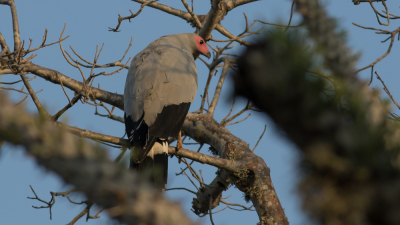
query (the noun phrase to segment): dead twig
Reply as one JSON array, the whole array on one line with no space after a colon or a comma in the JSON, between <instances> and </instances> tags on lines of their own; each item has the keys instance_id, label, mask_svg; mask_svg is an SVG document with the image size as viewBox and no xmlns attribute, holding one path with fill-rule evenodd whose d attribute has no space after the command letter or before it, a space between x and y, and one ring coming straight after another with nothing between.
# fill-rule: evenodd
<instances>
[{"instance_id":1,"label":"dead twig","mask_svg":"<svg viewBox=\"0 0 400 225\"><path fill-rule=\"evenodd\" d=\"M210 220L212 224L213 225L215 225L212 218L212 196L210 196L209 205L209 210Z\"/></svg>"},{"instance_id":2,"label":"dead twig","mask_svg":"<svg viewBox=\"0 0 400 225\"><path fill-rule=\"evenodd\" d=\"M118 23L116 27L116 28L107 27L109 28L109 31L118 32L120 31L118 30L120 26L122 21L127 20L130 22L130 19L134 18L140 14L146 5L148 5L154 2L158 1L159 0L154 0L142 4L140 8L137 13L133 14L134 13L130 10L129 10L131 14L130 16L122 17L118 13Z\"/></svg>"},{"instance_id":3,"label":"dead twig","mask_svg":"<svg viewBox=\"0 0 400 225\"><path fill-rule=\"evenodd\" d=\"M213 116L216 106L218 103L218 102L222 88L223 85L228 72L229 67L231 62L229 57L223 57L224 65L223 69L221 73L220 78L216 87L216 89L212 100L210 106L208 110L208 114L212 116Z\"/></svg>"},{"instance_id":4,"label":"dead twig","mask_svg":"<svg viewBox=\"0 0 400 225\"><path fill-rule=\"evenodd\" d=\"M249 207L246 207L246 206L234 203L227 202L221 199L220 202L221 202L227 205L232 206L236 206L244 208L243 209L238 211L246 210L255 211L255 210L251 208L255 207L253 205ZM235 209L230 207L229 208L234 210L238 210L239 209Z\"/></svg>"},{"instance_id":5,"label":"dead twig","mask_svg":"<svg viewBox=\"0 0 400 225\"><path fill-rule=\"evenodd\" d=\"M388 55L390 54L395 38L395 37L400 31L400 27L397 29L393 31L389 31L375 28L367 27L362 26L355 23L352 24L354 25L364 29L374 30L378 31L377 34L387 34L391 36L382 42L384 42L390 39L391 41L389 46L387 52L382 55L382 56L378 58L372 63L356 71L356 73L357 73L371 67L375 65L384 58Z\"/></svg>"},{"instance_id":6,"label":"dead twig","mask_svg":"<svg viewBox=\"0 0 400 225\"><path fill-rule=\"evenodd\" d=\"M48 202L43 200L38 197L31 185L29 185L31 189L35 196L36 197L26 197L29 199L37 200L47 205L48 206L32 206L33 208L38 209L45 208L49 208L50 216L50 220L52 220L52 214L51 209L52 207L55 203L55 197L58 196L62 196L64 197L73 192L77 191L77 189L76 188L69 190L65 192L50 192L51 196L51 200L49 201Z\"/></svg>"},{"instance_id":7,"label":"dead twig","mask_svg":"<svg viewBox=\"0 0 400 225\"><path fill-rule=\"evenodd\" d=\"M378 80L380 80L384 87L384 90L388 95L396 106L400 109L400 106L396 101L391 94L389 90L386 86L384 82L376 71L375 72L375 73L377 77Z\"/></svg>"},{"instance_id":8,"label":"dead twig","mask_svg":"<svg viewBox=\"0 0 400 225\"><path fill-rule=\"evenodd\" d=\"M187 191L196 195L196 192L190 190L186 188L182 188L184 187L180 188L171 188L165 189L165 191L176 190L183 190Z\"/></svg>"},{"instance_id":9,"label":"dead twig","mask_svg":"<svg viewBox=\"0 0 400 225\"><path fill-rule=\"evenodd\" d=\"M252 151L253 152L254 152L259 143L263 136L266 130L267 125L265 125L263 132L259 138L257 142Z\"/></svg>"},{"instance_id":10,"label":"dead twig","mask_svg":"<svg viewBox=\"0 0 400 225\"><path fill-rule=\"evenodd\" d=\"M389 26L390 24L390 20L388 8L385 2L386 1L382 1L383 6L385 7L386 17L381 14L377 11L373 5L372 0L369 1L371 7L375 13L376 15L377 20L379 24L385 26ZM387 18L387 23L385 24L380 21L379 16L381 16L385 18Z\"/></svg>"},{"instance_id":11,"label":"dead twig","mask_svg":"<svg viewBox=\"0 0 400 225\"><path fill-rule=\"evenodd\" d=\"M196 14L194 14L193 10L190 8L186 1L187 0L181 0L183 4L192 17L192 24L197 27L200 28L202 28L203 27ZM192 5L193 7L193 4Z\"/></svg>"},{"instance_id":12,"label":"dead twig","mask_svg":"<svg viewBox=\"0 0 400 225\"><path fill-rule=\"evenodd\" d=\"M73 105L67 93L66 92L61 80L60 79L60 83L65 95L66 95L67 98L71 106Z\"/></svg>"}]
</instances>

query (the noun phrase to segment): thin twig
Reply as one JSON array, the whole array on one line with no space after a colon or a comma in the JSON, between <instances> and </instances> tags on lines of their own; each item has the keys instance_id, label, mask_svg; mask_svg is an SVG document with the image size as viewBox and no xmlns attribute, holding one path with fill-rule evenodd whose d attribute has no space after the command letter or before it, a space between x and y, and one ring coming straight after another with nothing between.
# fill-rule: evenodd
<instances>
[{"instance_id":1,"label":"thin twig","mask_svg":"<svg viewBox=\"0 0 400 225\"><path fill-rule=\"evenodd\" d=\"M294 6L296 1L294 0L293 1L291 7L291 12L289 21L287 26L285 30L284 29L284 34L290 27L290 26L292 19L294 10Z\"/></svg>"},{"instance_id":2,"label":"thin twig","mask_svg":"<svg viewBox=\"0 0 400 225\"><path fill-rule=\"evenodd\" d=\"M383 6L384 5L386 11L386 15L387 14L385 18L387 18L387 24L381 23L381 22L378 15L381 15L382 16L375 8L373 5L372 0L369 1L370 5L374 11L376 15L377 20L380 25L389 26L390 24L390 19L388 9L384 0L382 2Z\"/></svg>"},{"instance_id":3,"label":"thin twig","mask_svg":"<svg viewBox=\"0 0 400 225\"><path fill-rule=\"evenodd\" d=\"M187 177L193 185L194 185L197 190L198 192L199 190L197 186L188 175L184 172L182 168L181 169L183 174L187 176Z\"/></svg>"},{"instance_id":4,"label":"thin twig","mask_svg":"<svg viewBox=\"0 0 400 225\"><path fill-rule=\"evenodd\" d=\"M194 21L193 24L199 28L202 28L202 25L198 18L196 14L194 14L194 13L185 0L181 0L183 4L192 17L193 21Z\"/></svg>"},{"instance_id":5,"label":"thin twig","mask_svg":"<svg viewBox=\"0 0 400 225\"><path fill-rule=\"evenodd\" d=\"M176 190L185 190L196 195L196 192L190 190L186 188L167 188L169 189L165 189L165 191Z\"/></svg>"},{"instance_id":6,"label":"thin twig","mask_svg":"<svg viewBox=\"0 0 400 225\"><path fill-rule=\"evenodd\" d=\"M386 92L396 106L400 109L400 106L399 105L395 100L391 94L389 90L386 86L385 84L377 72L375 70L375 73L377 77L378 80L380 80L384 87L385 92Z\"/></svg>"},{"instance_id":7,"label":"thin twig","mask_svg":"<svg viewBox=\"0 0 400 225\"><path fill-rule=\"evenodd\" d=\"M266 130L267 125L265 125L263 132L259 138L257 142L252 151L253 152L254 152L259 143L263 136Z\"/></svg>"},{"instance_id":8,"label":"thin twig","mask_svg":"<svg viewBox=\"0 0 400 225\"><path fill-rule=\"evenodd\" d=\"M109 31L118 32L119 32L118 28L120 27L121 23L123 20L127 20L127 18L130 22L130 19L134 18L140 14L146 5L148 5L154 2L158 1L159 0L155 0L147 2L143 4L142 4L138 12L134 14L133 13L130 9L131 14L130 16L122 17L118 14L118 23L116 27L116 28L107 27L109 28Z\"/></svg>"},{"instance_id":9,"label":"thin twig","mask_svg":"<svg viewBox=\"0 0 400 225\"><path fill-rule=\"evenodd\" d=\"M239 204L227 202L221 199L220 202L221 202L227 205L234 206L242 207L244 210L249 210L253 211L255 210L251 208L255 207L253 205L249 207L244 206Z\"/></svg>"},{"instance_id":10,"label":"thin twig","mask_svg":"<svg viewBox=\"0 0 400 225\"><path fill-rule=\"evenodd\" d=\"M204 145L204 143L203 143L201 144L200 145L200 146L197 151L197 152L201 152L200 151ZM175 173L176 176L181 175L183 172L182 171L178 173ZM188 164L191 165L196 161L193 160ZM185 171L189 168L188 166L184 169L182 170Z\"/></svg>"},{"instance_id":11,"label":"thin twig","mask_svg":"<svg viewBox=\"0 0 400 225\"><path fill-rule=\"evenodd\" d=\"M248 114L248 116L247 116L243 119L239 121L231 123L226 124L226 126L234 125L242 122L249 118L251 115L252 114Z\"/></svg>"},{"instance_id":12,"label":"thin twig","mask_svg":"<svg viewBox=\"0 0 400 225\"><path fill-rule=\"evenodd\" d=\"M209 206L209 210L210 220L212 224L213 225L215 225L212 218L212 197L210 194Z\"/></svg>"},{"instance_id":13,"label":"thin twig","mask_svg":"<svg viewBox=\"0 0 400 225\"><path fill-rule=\"evenodd\" d=\"M17 105L18 105L25 101L29 96L29 94L27 94L21 101L16 104Z\"/></svg>"},{"instance_id":14,"label":"thin twig","mask_svg":"<svg viewBox=\"0 0 400 225\"><path fill-rule=\"evenodd\" d=\"M60 83L65 94L71 106L73 105L67 93L66 92L66 91L63 85L62 80L60 80Z\"/></svg>"},{"instance_id":15,"label":"thin twig","mask_svg":"<svg viewBox=\"0 0 400 225\"><path fill-rule=\"evenodd\" d=\"M21 72L20 75L21 78L31 97L39 112L39 114L44 115L42 116L51 117L42 105L37 97L35 92L33 90L29 82L24 73Z\"/></svg>"},{"instance_id":16,"label":"thin twig","mask_svg":"<svg viewBox=\"0 0 400 225\"><path fill-rule=\"evenodd\" d=\"M218 103L218 102L222 88L223 85L228 72L229 67L231 62L229 57L223 57L224 65L223 69L221 73L220 78L216 87L212 101L208 110L208 114L212 116L213 116L216 106Z\"/></svg>"},{"instance_id":17,"label":"thin twig","mask_svg":"<svg viewBox=\"0 0 400 225\"><path fill-rule=\"evenodd\" d=\"M390 54L395 38L395 37L400 31L400 27L397 29L393 31L389 31L375 28L367 27L362 26L355 23L353 23L354 25L364 29L367 29L379 31L378 34L388 34L391 36L389 37L391 41L389 46L387 52L382 55L382 56L378 58L372 63L356 71L356 73L357 73L371 67L375 65L388 55Z\"/></svg>"}]
</instances>

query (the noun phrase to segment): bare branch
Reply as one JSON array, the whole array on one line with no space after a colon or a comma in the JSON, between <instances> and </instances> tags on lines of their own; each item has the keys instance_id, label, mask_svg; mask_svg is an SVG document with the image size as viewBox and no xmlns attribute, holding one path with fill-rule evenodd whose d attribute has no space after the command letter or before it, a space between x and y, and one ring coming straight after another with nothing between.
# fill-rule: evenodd
<instances>
[{"instance_id":1,"label":"bare branch","mask_svg":"<svg viewBox=\"0 0 400 225\"><path fill-rule=\"evenodd\" d=\"M298 25L292 26L288 25L284 25L272 23L265 22L260 20L254 20L263 24L276 26L279 27L286 28L285 30L288 28L297 28L303 26L303 23L301 23Z\"/></svg>"},{"instance_id":2,"label":"bare branch","mask_svg":"<svg viewBox=\"0 0 400 225\"><path fill-rule=\"evenodd\" d=\"M24 73L20 73L20 76L31 97L37 108L39 112L42 116L50 117L50 115L48 113L41 104L37 97L35 92L33 90L29 83L29 82Z\"/></svg>"},{"instance_id":3,"label":"bare branch","mask_svg":"<svg viewBox=\"0 0 400 225\"><path fill-rule=\"evenodd\" d=\"M391 94L389 90L386 86L384 82L376 71L375 70L376 77L377 75L378 81L379 79L384 87L384 91L386 92L393 102L397 107L399 110L400 108L400 106L396 101Z\"/></svg>"},{"instance_id":4,"label":"bare branch","mask_svg":"<svg viewBox=\"0 0 400 225\"><path fill-rule=\"evenodd\" d=\"M123 64L121 63L124 58L132 45L133 38L131 36L130 44L129 44L127 49L121 59L115 62L109 63L102 65L96 64L98 63L93 63L85 59L81 56L71 47L71 49L76 56L84 62L88 64L89 65L86 65L78 61L77 62L78 65L88 68L92 68L94 65L94 68L102 68L117 67L115 66L121 67L127 69L129 69L129 66L127 66L127 63L130 62L130 57L125 64Z\"/></svg>"},{"instance_id":5,"label":"bare branch","mask_svg":"<svg viewBox=\"0 0 400 225\"><path fill-rule=\"evenodd\" d=\"M210 143L220 157L232 160L241 163L233 175L225 170L219 170L218 174L211 184L202 188L197 194L197 198L194 199L192 206L196 214L207 213L209 206L209 197L212 196L214 201L213 205L217 206L222 192L228 188L232 181L238 189L249 195L257 211L261 221L268 220L279 221L278 224L288 224L287 219L277 197L269 174L269 170L264 161L259 157L253 154L246 143L233 135L226 129L222 127L213 119L207 114L193 114L189 113L183 125L183 131L192 138L198 142L203 143ZM263 191L259 192L261 194L256 196L249 193L250 189L264 186ZM245 181L249 176L239 174L254 174L254 182ZM270 202L273 204L264 204ZM246 171L253 171L248 173Z\"/></svg>"},{"instance_id":6,"label":"bare branch","mask_svg":"<svg viewBox=\"0 0 400 225\"><path fill-rule=\"evenodd\" d=\"M0 87L0 90L6 90L17 91L17 92L29 95L29 93L23 91L23 88L20 90L13 88Z\"/></svg>"},{"instance_id":7,"label":"bare branch","mask_svg":"<svg viewBox=\"0 0 400 225\"><path fill-rule=\"evenodd\" d=\"M230 58L228 57L222 57L224 58L220 58L224 61L224 66L220 76L220 78L216 87L216 89L210 106L208 110L208 114L212 116L215 110L215 108L218 102L222 88L224 82L230 66Z\"/></svg>"},{"instance_id":8,"label":"bare branch","mask_svg":"<svg viewBox=\"0 0 400 225\"><path fill-rule=\"evenodd\" d=\"M221 25L220 24L216 24L215 29L223 35L229 38L231 39L229 40L233 40L241 44L246 46L250 46L251 45L250 43L243 40L239 38L232 34L228 31Z\"/></svg>"},{"instance_id":9,"label":"bare branch","mask_svg":"<svg viewBox=\"0 0 400 225\"><path fill-rule=\"evenodd\" d=\"M235 97L234 95L233 100L232 106L229 112L225 118L219 123L223 126L224 123L225 125L225 121L228 119L232 112L234 108L236 99L236 95Z\"/></svg>"},{"instance_id":10,"label":"bare branch","mask_svg":"<svg viewBox=\"0 0 400 225\"><path fill-rule=\"evenodd\" d=\"M361 3L362 2L367 2L376 1L374 2L384 1L382 0L352 0L355 6L356 5L357 5Z\"/></svg>"},{"instance_id":11,"label":"bare branch","mask_svg":"<svg viewBox=\"0 0 400 225\"><path fill-rule=\"evenodd\" d=\"M134 18L140 14L146 5L150 4L159 0L152 0L154 1L149 1L145 3L142 4L138 12L134 14L133 14L131 10L128 10L131 12L131 16L123 17L122 18L119 14L118 16L119 16L118 20L118 24L117 24L116 28L113 28L109 27L109 31L118 32L119 32L118 28L120 27L121 23L123 20L127 20L127 18L130 22L130 19Z\"/></svg>"},{"instance_id":12,"label":"bare branch","mask_svg":"<svg viewBox=\"0 0 400 225\"><path fill-rule=\"evenodd\" d=\"M85 209L80 212L77 216L73 218L73 220L69 223L66 225L73 225L81 218L86 214L90 211L89 210L87 206Z\"/></svg>"},{"instance_id":13,"label":"bare branch","mask_svg":"<svg viewBox=\"0 0 400 225\"><path fill-rule=\"evenodd\" d=\"M53 70L28 62L22 66L25 73L26 72L30 72L51 82L59 85L62 80L63 85L68 88L78 93L80 93L83 87L84 87L83 83L70 78L57 71ZM97 99L115 106L123 110L123 96L121 95L105 91L92 87L87 87L86 92L90 93L90 97ZM84 95L86 94L81 93Z\"/></svg>"},{"instance_id":14,"label":"bare branch","mask_svg":"<svg viewBox=\"0 0 400 225\"><path fill-rule=\"evenodd\" d=\"M213 0L211 3L211 8L208 14L208 17L205 23L205 24L200 30L199 36L200 36L206 41L208 41L210 39L211 35L211 33L214 29L216 25L219 21L223 19L222 17L226 14L223 11L221 1L223 0Z\"/></svg>"},{"instance_id":15,"label":"bare branch","mask_svg":"<svg viewBox=\"0 0 400 225\"><path fill-rule=\"evenodd\" d=\"M388 22L385 24L381 23L380 18L379 20L379 15L382 16L375 8L373 5L372 0L369 1L371 7L374 11L376 15L377 20L379 24L384 26L388 26L390 25L390 21L389 12L387 7L385 1L382 1L383 6L384 5L386 12L386 17Z\"/></svg>"},{"instance_id":16,"label":"bare branch","mask_svg":"<svg viewBox=\"0 0 400 225\"><path fill-rule=\"evenodd\" d=\"M251 115L252 114L248 114L245 118L239 121L231 123L226 124L225 126L234 125L242 122L249 118Z\"/></svg>"},{"instance_id":17,"label":"bare branch","mask_svg":"<svg viewBox=\"0 0 400 225\"><path fill-rule=\"evenodd\" d=\"M165 189L165 191L176 190L184 190L194 194L195 194L197 193L186 188L167 188L169 189Z\"/></svg>"},{"instance_id":18,"label":"bare branch","mask_svg":"<svg viewBox=\"0 0 400 225\"><path fill-rule=\"evenodd\" d=\"M21 82L23 80L17 80L19 81L11 82L0 82L0 84L11 85ZM33 78L27 80L30 81L34 80L34 79L38 76L34 76Z\"/></svg>"},{"instance_id":19,"label":"bare branch","mask_svg":"<svg viewBox=\"0 0 400 225\"><path fill-rule=\"evenodd\" d=\"M366 69L372 67L388 55L390 54L395 38L396 34L398 34L400 31L400 27L397 29L393 31L389 31L375 28L366 27L353 23L354 25L364 29L367 29L380 31L379 35L380 34L389 34L390 36L389 38L391 41L389 46L387 52L377 59L372 63L356 71L357 73Z\"/></svg>"},{"instance_id":20,"label":"bare branch","mask_svg":"<svg viewBox=\"0 0 400 225\"><path fill-rule=\"evenodd\" d=\"M19 28L18 17L15 2L14 0L9 0L8 3L4 3L2 4L7 4L10 6L12 17L13 28L14 44L14 51L18 51L20 47L21 44L20 39L20 33Z\"/></svg>"},{"instance_id":21,"label":"bare branch","mask_svg":"<svg viewBox=\"0 0 400 225\"><path fill-rule=\"evenodd\" d=\"M213 225L215 225L212 218L212 204L213 200L212 202L212 196L210 196L209 205L209 210L210 220L212 224Z\"/></svg>"},{"instance_id":22,"label":"bare branch","mask_svg":"<svg viewBox=\"0 0 400 225\"><path fill-rule=\"evenodd\" d=\"M267 125L265 125L263 132L257 142L252 151L253 152L254 152L259 143L263 136L266 130Z\"/></svg>"},{"instance_id":23,"label":"bare branch","mask_svg":"<svg viewBox=\"0 0 400 225\"><path fill-rule=\"evenodd\" d=\"M66 129L66 131L70 132L70 133L79 137L91 139L92 140L105 142L115 144L120 146L129 147L130 147L130 144L128 140L108 135L98 133L87 130L69 126L63 124L59 122L56 122L56 124Z\"/></svg>"},{"instance_id":24,"label":"bare branch","mask_svg":"<svg viewBox=\"0 0 400 225\"><path fill-rule=\"evenodd\" d=\"M61 86L64 92L64 93L66 96L71 106L73 105L67 93L66 92L62 83L62 81L60 81Z\"/></svg>"},{"instance_id":25,"label":"bare branch","mask_svg":"<svg viewBox=\"0 0 400 225\"><path fill-rule=\"evenodd\" d=\"M235 123L233 123L227 124L230 122L235 119L239 116L243 114L245 112L251 109L252 109L253 106L249 104L251 103L248 101L245 107L240 111L231 117L229 118L225 118L221 121L220 125L222 126L226 126L235 124L243 121L249 117L250 115L245 118L242 120ZM229 113L228 116L230 115Z\"/></svg>"},{"instance_id":26,"label":"bare branch","mask_svg":"<svg viewBox=\"0 0 400 225\"><path fill-rule=\"evenodd\" d=\"M77 102L82 96L80 93L76 95L75 95L73 99L70 101L69 102L66 106L55 114L53 115L51 119L54 121L57 121L62 114L63 114ZM61 79L60 81L60 85L62 83ZM69 101L69 98L68 99Z\"/></svg>"},{"instance_id":27,"label":"bare branch","mask_svg":"<svg viewBox=\"0 0 400 225\"><path fill-rule=\"evenodd\" d=\"M202 28L202 25L198 18L196 14L194 14L194 13L187 3L186 0L181 0L183 4L192 17L193 22L194 20L194 25L198 27L198 28Z\"/></svg>"},{"instance_id":28,"label":"bare branch","mask_svg":"<svg viewBox=\"0 0 400 225\"><path fill-rule=\"evenodd\" d=\"M45 201L39 198L35 192L31 185L29 185L33 193L34 193L35 197L26 197L29 199L37 200L47 205L48 206L39 206L41 207L36 206L32 206L33 208L38 209L45 208L49 208L50 217L50 221L52 218L52 214L51 209L55 202L54 194L51 193L52 197L50 201L48 202Z\"/></svg>"},{"instance_id":29,"label":"bare branch","mask_svg":"<svg viewBox=\"0 0 400 225\"><path fill-rule=\"evenodd\" d=\"M147 3L149 7L151 7L165 12L183 19L189 22L191 21L192 17L190 14L190 13L179 10L159 3L148 1L150 0L132 0L134 1L142 4L146 4Z\"/></svg>"}]
</instances>

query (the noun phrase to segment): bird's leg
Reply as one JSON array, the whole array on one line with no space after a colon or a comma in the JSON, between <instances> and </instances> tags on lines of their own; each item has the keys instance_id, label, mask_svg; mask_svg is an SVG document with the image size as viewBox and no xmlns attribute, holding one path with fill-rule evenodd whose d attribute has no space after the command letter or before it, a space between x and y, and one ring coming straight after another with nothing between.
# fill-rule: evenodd
<instances>
[{"instance_id":1,"label":"bird's leg","mask_svg":"<svg viewBox=\"0 0 400 225\"><path fill-rule=\"evenodd\" d=\"M183 144L181 134L181 130L178 135L177 142L177 147L176 147L178 151L180 148L183 148Z\"/></svg>"},{"instance_id":2,"label":"bird's leg","mask_svg":"<svg viewBox=\"0 0 400 225\"><path fill-rule=\"evenodd\" d=\"M181 131L180 131L177 138L177 142L176 151L177 151L181 148L183 148L183 144L181 135ZM178 157L179 161L178 159L179 165L181 162L181 157Z\"/></svg>"}]
</instances>

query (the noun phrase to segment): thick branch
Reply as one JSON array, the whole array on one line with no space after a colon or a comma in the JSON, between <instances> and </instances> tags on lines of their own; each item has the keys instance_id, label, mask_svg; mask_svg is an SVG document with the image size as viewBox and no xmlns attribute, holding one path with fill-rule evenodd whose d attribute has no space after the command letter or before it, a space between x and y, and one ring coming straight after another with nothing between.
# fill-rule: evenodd
<instances>
[{"instance_id":1,"label":"thick branch","mask_svg":"<svg viewBox=\"0 0 400 225\"><path fill-rule=\"evenodd\" d=\"M388 196L400 195L399 188L392 186L399 183L400 171L397 163L391 163L399 157L400 141L398 134L398 126L387 119L387 110L378 99L378 93L370 91L366 85L350 73L353 69L349 62L339 61L327 64L332 71L342 72L331 80L337 88L336 92L326 97L322 95L326 88L333 86L325 79L311 79L306 71L311 67L313 56L304 50L307 45L306 38L294 38L293 34L282 35L278 33L267 37L261 42L248 49L246 53L238 59L239 73L234 80L236 93L247 97L260 109L266 112L291 141L296 144L302 155L301 169L305 172L299 188L303 198L303 206L319 224L400 224L400 214L387 214L398 209L398 200ZM325 55L325 61L333 60L332 55L339 54L342 49L343 57L350 52L347 48L338 48L334 53ZM330 36L332 43L342 43L334 36ZM304 12L319 12L314 8L307 8ZM313 20L311 24L322 24L324 22ZM361 171L367 171L364 177L359 177ZM266 101L265 96L274 96ZM346 206L345 210L337 206ZM344 102L346 107L340 107ZM340 68L331 68L336 65Z\"/></svg>"},{"instance_id":2,"label":"thick branch","mask_svg":"<svg viewBox=\"0 0 400 225\"><path fill-rule=\"evenodd\" d=\"M211 34L211 33L214 29L217 23L222 20L225 15L228 12L222 9L222 7L221 0L212 0L212 3L211 8L208 14L208 17L204 26L200 30L199 36L200 36L206 41L210 40Z\"/></svg>"},{"instance_id":3,"label":"thick branch","mask_svg":"<svg viewBox=\"0 0 400 225\"><path fill-rule=\"evenodd\" d=\"M47 120L38 120L26 113L22 108L13 106L4 96L0 94L0 139L24 146L28 152L36 158L38 163L52 170L62 177L65 181L74 185L92 201L108 209L110 215L127 224L155 224L159 225L174 224L191 224L177 204L168 202L160 193L143 183L143 179L110 161L102 150L70 136Z\"/></svg>"},{"instance_id":4,"label":"thick branch","mask_svg":"<svg viewBox=\"0 0 400 225\"><path fill-rule=\"evenodd\" d=\"M236 172L232 173L228 176L221 172L213 182L219 185L212 185L204 187L197 194L198 198L193 203L193 209L199 213L207 213L203 210L208 207L209 201L209 193L213 193L212 196L217 196L228 187L227 177L243 192L251 199L256 209L261 222L267 224L262 221L273 221L273 224L288 224L288 222L271 181L269 169L261 158L253 154L249 148L248 144L230 133L226 128L220 126L213 118L206 114L199 115L189 113L185 121L183 127L183 131L199 143L208 143L215 149L217 154L222 158L233 160L241 163L239 167L236 167Z\"/></svg>"},{"instance_id":5,"label":"thick branch","mask_svg":"<svg viewBox=\"0 0 400 225\"><path fill-rule=\"evenodd\" d=\"M323 8L319 7L318 1L312 0L297 0L296 7L297 11L303 16L305 24L310 31L310 36L316 40L321 47L323 56L325 56L327 67L333 71L333 75L343 78L351 77L355 78L354 63L355 65L355 56L351 52L351 51L346 45L346 41L343 40L342 34L337 31L336 23L334 19L328 17Z\"/></svg>"}]
</instances>

